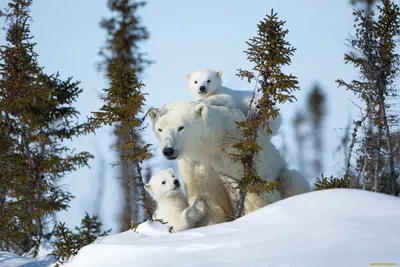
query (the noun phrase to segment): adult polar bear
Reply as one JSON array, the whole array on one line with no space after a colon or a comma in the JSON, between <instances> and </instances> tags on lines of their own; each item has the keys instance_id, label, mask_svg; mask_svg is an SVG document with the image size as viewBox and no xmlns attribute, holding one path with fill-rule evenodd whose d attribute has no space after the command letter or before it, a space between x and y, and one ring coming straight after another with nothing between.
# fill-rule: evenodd
<instances>
[{"instance_id":1,"label":"adult polar bear","mask_svg":"<svg viewBox=\"0 0 400 267\"><path fill-rule=\"evenodd\" d=\"M153 123L153 130L159 140L163 155L170 160L178 159L179 168L187 190L191 192L191 187L198 187L194 190L196 194L200 187L203 192L210 190L212 195L220 201L225 196L215 196L215 194L228 193L232 209L237 201L237 192L233 190L231 177L241 179L242 165L233 161L227 154L233 152L232 143L240 137L235 121L242 121L246 119L242 111L222 106L212 106L205 103L190 101L177 101L169 103L158 109L150 108L149 113ZM310 191L310 187L307 181L297 172L288 170L287 164L270 141L268 135L260 130L258 142L263 149L255 156L255 163L259 176L269 181L279 181L281 185L280 191L273 194L264 193L260 196L251 193L246 197L244 213L250 212L277 200ZM204 173L192 170L190 166L186 166L186 162L195 162L204 168L211 167L213 171L226 175L217 175L213 173L211 177ZM211 181L219 185L218 189L213 188L207 183ZM207 197L202 196L200 191L196 198L203 197L211 210ZM201 185L197 183L202 180L199 175L208 180ZM191 201L192 196L188 195L188 200ZM211 205L219 205L213 201ZM222 180L222 187L218 182Z\"/></svg>"}]
</instances>

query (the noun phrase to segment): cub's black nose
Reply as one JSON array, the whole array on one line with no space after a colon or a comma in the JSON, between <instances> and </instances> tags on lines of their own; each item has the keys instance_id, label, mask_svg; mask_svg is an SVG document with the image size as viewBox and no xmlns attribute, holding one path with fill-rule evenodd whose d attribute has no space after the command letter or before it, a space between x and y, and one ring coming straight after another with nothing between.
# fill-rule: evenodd
<instances>
[{"instance_id":1,"label":"cub's black nose","mask_svg":"<svg viewBox=\"0 0 400 267\"><path fill-rule=\"evenodd\" d=\"M200 86L199 89L202 93L203 92L206 90L205 86Z\"/></svg>"},{"instance_id":2,"label":"cub's black nose","mask_svg":"<svg viewBox=\"0 0 400 267\"><path fill-rule=\"evenodd\" d=\"M172 148L164 148L162 152L164 156L169 157L173 156L175 152L176 151Z\"/></svg>"},{"instance_id":3,"label":"cub's black nose","mask_svg":"<svg viewBox=\"0 0 400 267\"><path fill-rule=\"evenodd\" d=\"M174 185L179 185L179 180L175 179L174 181Z\"/></svg>"}]
</instances>

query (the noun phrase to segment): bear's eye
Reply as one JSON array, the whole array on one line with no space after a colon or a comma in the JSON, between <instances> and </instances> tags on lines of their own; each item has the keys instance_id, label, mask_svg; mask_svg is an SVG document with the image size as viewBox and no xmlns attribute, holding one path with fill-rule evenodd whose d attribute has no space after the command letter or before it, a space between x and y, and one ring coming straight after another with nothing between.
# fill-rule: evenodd
<instances>
[{"instance_id":1,"label":"bear's eye","mask_svg":"<svg viewBox=\"0 0 400 267\"><path fill-rule=\"evenodd\" d=\"M176 178L174 177L176 176L172 175L173 178Z\"/></svg>"},{"instance_id":2,"label":"bear's eye","mask_svg":"<svg viewBox=\"0 0 400 267\"><path fill-rule=\"evenodd\" d=\"M166 182L167 181L163 181L162 184L164 185Z\"/></svg>"},{"instance_id":3,"label":"bear's eye","mask_svg":"<svg viewBox=\"0 0 400 267\"><path fill-rule=\"evenodd\" d=\"M199 82L195 81L193 82L196 84Z\"/></svg>"},{"instance_id":4,"label":"bear's eye","mask_svg":"<svg viewBox=\"0 0 400 267\"><path fill-rule=\"evenodd\" d=\"M162 129L160 128L157 130L160 132L162 132Z\"/></svg>"},{"instance_id":5,"label":"bear's eye","mask_svg":"<svg viewBox=\"0 0 400 267\"><path fill-rule=\"evenodd\" d=\"M182 131L184 128L185 127L181 126L178 128L178 131Z\"/></svg>"},{"instance_id":6,"label":"bear's eye","mask_svg":"<svg viewBox=\"0 0 400 267\"><path fill-rule=\"evenodd\" d=\"M210 83L212 81L208 80L207 79L207 83Z\"/></svg>"}]
</instances>

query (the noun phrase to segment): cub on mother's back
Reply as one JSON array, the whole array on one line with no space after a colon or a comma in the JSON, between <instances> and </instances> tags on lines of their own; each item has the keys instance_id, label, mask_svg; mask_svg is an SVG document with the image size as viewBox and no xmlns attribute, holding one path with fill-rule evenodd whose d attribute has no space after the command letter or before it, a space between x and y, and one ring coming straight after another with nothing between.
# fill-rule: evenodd
<instances>
[{"instance_id":1,"label":"cub on mother's back","mask_svg":"<svg viewBox=\"0 0 400 267\"><path fill-rule=\"evenodd\" d=\"M168 224L168 226L172 227L172 232L178 232L194 228L197 222L201 220L208 211L203 199L197 199L190 205L181 190L181 185L172 168L167 169L159 172L152 176L148 184L145 185L146 190L150 193L157 203L157 207L155 213L155 218L160 219Z\"/></svg>"},{"instance_id":2,"label":"cub on mother's back","mask_svg":"<svg viewBox=\"0 0 400 267\"><path fill-rule=\"evenodd\" d=\"M257 103L261 96L258 92L255 95L253 91L235 90L229 88L222 85L222 72L208 69L201 69L187 75L188 86L193 95L198 99L207 103L208 104L216 106L225 106L231 108L236 108L243 112L246 117L250 111L250 114L255 112ZM277 134L282 123L282 119L279 114L275 119L269 119L269 125L273 136Z\"/></svg>"}]
</instances>

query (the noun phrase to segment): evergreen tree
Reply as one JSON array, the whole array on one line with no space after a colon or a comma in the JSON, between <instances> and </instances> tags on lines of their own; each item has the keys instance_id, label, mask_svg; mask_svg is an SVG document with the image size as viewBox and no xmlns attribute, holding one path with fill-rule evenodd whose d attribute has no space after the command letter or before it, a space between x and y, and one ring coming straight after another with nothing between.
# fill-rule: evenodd
<instances>
[{"instance_id":1,"label":"evergreen tree","mask_svg":"<svg viewBox=\"0 0 400 267\"><path fill-rule=\"evenodd\" d=\"M391 110L390 99L397 98L397 89L394 85L394 81L399 73L399 63L400 56L395 52L397 41L400 35L400 9L398 4L393 3L389 0L383 0L382 5L378 7L379 16L375 21L373 11L354 10L356 34L350 40L351 53L345 55L345 62L353 64L359 70L361 78L347 83L342 80L337 81L339 85L354 92L363 102L365 106L365 115L369 125L366 130L366 134L362 146L363 152L358 159L359 168L364 176L364 180L374 180L374 191L398 195L396 183L397 176L394 164L394 151L392 143L391 122L398 116L389 114ZM390 175L385 178L385 168L389 168ZM383 142L386 142L386 152L382 154Z\"/></svg>"},{"instance_id":2,"label":"evergreen tree","mask_svg":"<svg viewBox=\"0 0 400 267\"><path fill-rule=\"evenodd\" d=\"M65 140L70 140L84 133L86 125L75 122L79 113L73 105L82 90L71 78L61 80L59 74L47 75L39 65L37 60L38 56L34 51L35 45L29 29L31 0L10 0L8 8L1 12L1 16L5 19L7 27L6 44L0 47L0 181L0 249L20 254L33 250L34 256L41 241L49 232L46 227L48 222L52 215L59 211L67 209L72 196L56 183L67 174L72 172L85 165L92 156L87 152L76 153L61 143Z\"/></svg>"},{"instance_id":3,"label":"evergreen tree","mask_svg":"<svg viewBox=\"0 0 400 267\"><path fill-rule=\"evenodd\" d=\"M315 173L318 177L322 173L323 151L322 128L325 105L325 97L323 93L321 88L317 85L315 85L312 90L308 97L308 104L307 106L311 121L311 135L313 139L314 156L313 163Z\"/></svg>"},{"instance_id":4,"label":"evergreen tree","mask_svg":"<svg viewBox=\"0 0 400 267\"><path fill-rule=\"evenodd\" d=\"M108 19L103 19L100 26L107 31L107 35L106 45L100 50L100 54L104 59L99 65L100 68L104 66L109 80L116 79L112 69L115 68L115 64L121 64L126 72L133 73L139 77L143 72L144 68L153 62L145 58L147 55L139 50L139 44L149 38L149 34L146 28L141 25L141 18L137 15L137 11L147 3L145 1L131 0L108 0L108 7L116 15ZM133 162L127 163L125 159L130 157L123 152L129 148L129 144L134 144L137 151L141 150L140 147L144 145L141 139L138 131L126 131L117 129L126 129L125 123L132 124L124 118L120 121L116 122L120 124L115 132L117 138L116 147L119 156L120 168L121 188L123 192L123 211L121 217L121 232L129 229L137 222L140 211L137 206L138 199L137 195L143 191L142 182L136 183L138 177L142 180L139 166ZM126 97L127 95L121 93L121 97ZM128 101L125 99L115 100L118 101ZM130 68L135 70L130 71L125 68Z\"/></svg>"},{"instance_id":5,"label":"evergreen tree","mask_svg":"<svg viewBox=\"0 0 400 267\"><path fill-rule=\"evenodd\" d=\"M134 69L119 63L111 63L109 76L111 80L111 87L104 90L107 96L103 99L105 103L98 112L94 112L94 116L91 119L91 126L96 129L105 125L115 125L115 130L118 135L125 137L123 140L123 145L119 146L120 156L121 162L117 163L130 167L135 171L135 175L129 178L135 185L140 198L138 199L143 209L145 219L152 219L150 200L144 187L144 181L142 171L142 162L152 156L149 150L150 144L142 145L140 139L136 138L144 128L142 119L137 116L141 113L145 99L144 95L141 91L144 84L138 80ZM129 230L135 223L134 221L130 221Z\"/></svg>"},{"instance_id":6,"label":"evergreen tree","mask_svg":"<svg viewBox=\"0 0 400 267\"><path fill-rule=\"evenodd\" d=\"M321 174L321 178L317 178L317 180L315 184L316 188L315 190L321 190L339 188L349 188L350 186L350 182L348 178L347 177L341 178L336 178L332 176L328 178L323 176L325 175Z\"/></svg>"},{"instance_id":7,"label":"evergreen tree","mask_svg":"<svg viewBox=\"0 0 400 267\"><path fill-rule=\"evenodd\" d=\"M305 127L306 117L300 109L298 109L293 118L292 122L294 130L295 136L296 148L297 152L296 153L297 165L300 170L306 173L305 168L305 154L304 156L306 137L307 137L306 133L303 129L304 125Z\"/></svg>"},{"instance_id":8,"label":"evergreen tree","mask_svg":"<svg viewBox=\"0 0 400 267\"><path fill-rule=\"evenodd\" d=\"M354 5L361 5L366 7L367 11L371 11L374 5L377 0L351 0L351 4Z\"/></svg>"},{"instance_id":9,"label":"evergreen tree","mask_svg":"<svg viewBox=\"0 0 400 267\"><path fill-rule=\"evenodd\" d=\"M54 262L57 263L55 266L66 263L70 257L76 255L82 247L90 244L94 241L99 237L106 236L112 230L102 231L102 225L99 221L97 216L90 217L87 212L82 220L80 227L75 227L76 233L74 233L66 227L64 223L59 223L56 228L54 235L56 240L53 244L55 249L50 255L54 255Z\"/></svg>"},{"instance_id":10,"label":"evergreen tree","mask_svg":"<svg viewBox=\"0 0 400 267\"><path fill-rule=\"evenodd\" d=\"M240 122L236 122L241 133L241 140L232 145L238 152L231 155L234 160L243 164L243 176L239 184L239 198L236 209L235 218L239 218L242 214L245 198L247 192L260 193L263 191L273 191L279 185L275 182L267 182L260 177L258 175L254 165L254 156L260 151L261 147L257 144L258 130L265 129L268 134L272 133L266 120L271 119L275 119L279 111L276 107L276 103L293 102L296 98L290 93L299 89L297 78L292 75L287 75L282 72L281 68L290 64L292 56L295 50L285 39L289 31L283 28L286 22L279 20L276 13L272 10L270 15L268 15L257 25L258 29L258 35L250 39L247 43L249 47L245 52L249 61L254 64L252 71L240 70L238 76L256 84L255 91L260 92L263 96L255 103L256 111L254 114L248 114L247 120Z\"/></svg>"}]
</instances>

